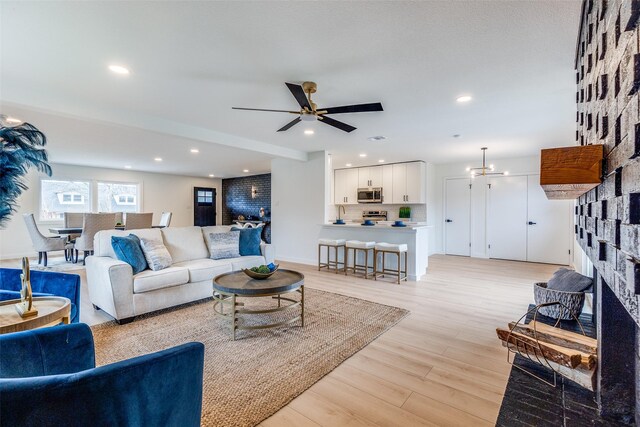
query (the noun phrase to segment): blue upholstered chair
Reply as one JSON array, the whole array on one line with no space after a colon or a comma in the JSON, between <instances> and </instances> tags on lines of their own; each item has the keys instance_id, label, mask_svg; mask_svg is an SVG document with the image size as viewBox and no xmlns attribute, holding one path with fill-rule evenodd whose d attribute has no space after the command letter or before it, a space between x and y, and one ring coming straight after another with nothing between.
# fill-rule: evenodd
<instances>
[{"instance_id":1,"label":"blue upholstered chair","mask_svg":"<svg viewBox=\"0 0 640 427\"><path fill-rule=\"evenodd\" d=\"M32 290L34 297L45 296L61 296L70 299L71 303L70 323L79 323L80 299L80 287L81 285L80 276L73 274L32 270L30 276ZM14 269L0 268L0 301L20 298L21 282L20 276L22 269Z\"/></svg>"},{"instance_id":2,"label":"blue upholstered chair","mask_svg":"<svg viewBox=\"0 0 640 427\"><path fill-rule=\"evenodd\" d=\"M203 343L189 343L154 353L95 368L93 336L87 324L80 323L9 334L0 336L0 423L5 426L199 426L201 421L204 348Z\"/></svg>"}]
</instances>

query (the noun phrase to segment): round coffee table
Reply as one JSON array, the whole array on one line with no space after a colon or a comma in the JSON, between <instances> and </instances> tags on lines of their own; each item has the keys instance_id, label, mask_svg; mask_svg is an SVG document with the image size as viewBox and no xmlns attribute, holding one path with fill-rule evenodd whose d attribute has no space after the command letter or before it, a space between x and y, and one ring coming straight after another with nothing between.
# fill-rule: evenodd
<instances>
[{"instance_id":1,"label":"round coffee table","mask_svg":"<svg viewBox=\"0 0 640 427\"><path fill-rule=\"evenodd\" d=\"M287 325L299 320L304 327L304 275L292 270L280 269L267 279L259 280L251 278L241 271L226 273L213 278L213 288L214 310L218 315L229 317L231 321L232 336L234 341L236 336L236 330L248 330L272 328ZM252 326L246 325L238 325L239 315L257 315L295 309L300 306L300 314L286 321ZM251 310L244 308L244 303L236 301L238 297L271 297L277 300L277 307L258 310ZM300 301L281 295L293 292L300 293ZM229 311L225 314L225 304Z\"/></svg>"},{"instance_id":2,"label":"round coffee table","mask_svg":"<svg viewBox=\"0 0 640 427\"><path fill-rule=\"evenodd\" d=\"M68 324L70 320L70 313L71 303L68 298L51 296L53 297L33 297L33 306L38 310L38 314L31 317L22 318L15 308L15 304L20 303L19 299L0 302L0 334L23 331L48 326L52 326L61 323Z\"/></svg>"}]
</instances>

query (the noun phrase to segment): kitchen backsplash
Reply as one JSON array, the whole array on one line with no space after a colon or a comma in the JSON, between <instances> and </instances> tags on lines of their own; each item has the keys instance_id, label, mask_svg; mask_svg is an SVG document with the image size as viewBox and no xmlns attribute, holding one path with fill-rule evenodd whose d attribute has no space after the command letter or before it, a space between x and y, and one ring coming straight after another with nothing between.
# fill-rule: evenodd
<instances>
[{"instance_id":1,"label":"kitchen backsplash","mask_svg":"<svg viewBox=\"0 0 640 427\"><path fill-rule=\"evenodd\" d=\"M417 222L426 222L426 204L359 204L357 205L344 205L346 213L340 215L342 218L348 220L362 220L362 215L363 211L387 211L387 219L391 221L399 219L399 211L401 207L406 206L411 207L411 220ZM335 206L335 216L337 219L339 206Z\"/></svg>"}]
</instances>

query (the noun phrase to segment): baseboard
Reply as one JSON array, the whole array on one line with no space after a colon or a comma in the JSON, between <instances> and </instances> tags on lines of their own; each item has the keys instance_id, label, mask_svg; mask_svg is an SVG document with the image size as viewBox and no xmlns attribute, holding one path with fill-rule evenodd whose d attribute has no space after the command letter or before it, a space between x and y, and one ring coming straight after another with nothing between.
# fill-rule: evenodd
<instances>
[{"instance_id":1,"label":"baseboard","mask_svg":"<svg viewBox=\"0 0 640 427\"><path fill-rule=\"evenodd\" d=\"M30 258L37 257L38 254L35 252L17 252L15 253L4 253L0 255L0 260L7 260L20 259L26 256Z\"/></svg>"},{"instance_id":2,"label":"baseboard","mask_svg":"<svg viewBox=\"0 0 640 427\"><path fill-rule=\"evenodd\" d=\"M282 261L295 263L309 265L317 266L317 259L311 259L292 257L284 256L280 256L276 255L276 257L275 257L277 261Z\"/></svg>"}]
</instances>

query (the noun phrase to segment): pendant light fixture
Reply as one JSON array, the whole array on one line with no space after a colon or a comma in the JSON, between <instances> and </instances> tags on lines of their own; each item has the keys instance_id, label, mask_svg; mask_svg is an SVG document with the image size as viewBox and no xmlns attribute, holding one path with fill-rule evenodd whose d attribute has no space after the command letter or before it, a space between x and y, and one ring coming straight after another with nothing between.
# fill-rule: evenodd
<instances>
[{"instance_id":1,"label":"pendant light fixture","mask_svg":"<svg viewBox=\"0 0 640 427\"><path fill-rule=\"evenodd\" d=\"M487 166L486 161L486 153L487 147L482 147L482 166L473 168L469 167L465 168L468 173L469 171L472 178L476 176L508 175L509 173L508 171L502 172L496 172L493 163Z\"/></svg>"}]
</instances>

